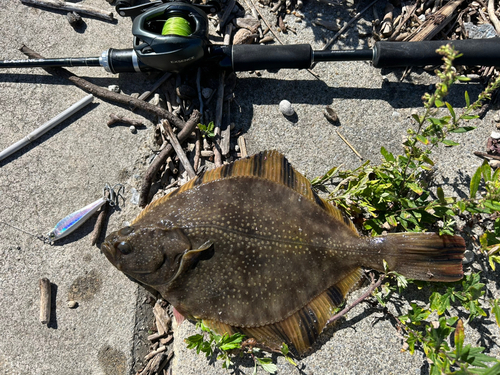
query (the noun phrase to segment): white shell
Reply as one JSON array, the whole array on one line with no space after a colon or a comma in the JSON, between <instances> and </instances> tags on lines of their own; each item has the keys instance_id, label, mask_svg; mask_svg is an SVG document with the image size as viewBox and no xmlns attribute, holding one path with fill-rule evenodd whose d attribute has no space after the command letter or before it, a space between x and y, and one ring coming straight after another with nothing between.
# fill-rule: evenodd
<instances>
[{"instance_id":1,"label":"white shell","mask_svg":"<svg viewBox=\"0 0 500 375\"><path fill-rule=\"evenodd\" d=\"M279 105L279 108L282 113L286 116L290 116L294 115L295 112L291 104L288 100L282 100Z\"/></svg>"},{"instance_id":2,"label":"white shell","mask_svg":"<svg viewBox=\"0 0 500 375\"><path fill-rule=\"evenodd\" d=\"M500 139L500 132L494 131L492 131L490 137L494 139Z\"/></svg>"}]
</instances>

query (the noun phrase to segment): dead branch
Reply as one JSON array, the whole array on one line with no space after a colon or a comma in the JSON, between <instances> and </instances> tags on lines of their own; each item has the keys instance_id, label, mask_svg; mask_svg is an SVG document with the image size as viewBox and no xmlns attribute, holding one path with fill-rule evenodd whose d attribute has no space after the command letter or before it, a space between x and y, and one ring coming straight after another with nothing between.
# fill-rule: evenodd
<instances>
[{"instance_id":1,"label":"dead branch","mask_svg":"<svg viewBox=\"0 0 500 375\"><path fill-rule=\"evenodd\" d=\"M430 40L437 34L452 20L454 13L457 8L464 0L455 0L449 2L432 15L428 17L426 21L414 32L404 39L406 41L417 41Z\"/></svg>"},{"instance_id":2,"label":"dead branch","mask_svg":"<svg viewBox=\"0 0 500 375\"><path fill-rule=\"evenodd\" d=\"M43 324L48 324L50 320L51 310L51 287L50 282L47 278L43 278L39 280L40 294L40 322Z\"/></svg>"},{"instance_id":3,"label":"dead branch","mask_svg":"<svg viewBox=\"0 0 500 375\"><path fill-rule=\"evenodd\" d=\"M495 28L497 34L500 34L500 22L495 13L495 9L494 0L489 0L488 2L488 6L487 8L489 17L490 17L491 22Z\"/></svg>"},{"instance_id":4,"label":"dead branch","mask_svg":"<svg viewBox=\"0 0 500 375\"><path fill-rule=\"evenodd\" d=\"M365 292L350 305L345 307L344 309L329 319L326 324L327 325L339 319L345 315L353 308L364 300L371 295L374 290L380 286L382 282L385 278L385 275L381 275L379 279L375 283L373 274L370 275L372 281L370 285Z\"/></svg>"},{"instance_id":5,"label":"dead branch","mask_svg":"<svg viewBox=\"0 0 500 375\"><path fill-rule=\"evenodd\" d=\"M146 173L142 185L140 194L139 207L145 207L149 200L149 194L151 186L153 179L156 175L160 168L165 162L170 154L172 153L173 149L172 145L169 144L159 153L151 164ZM188 136L194 129L198 123L200 114L197 110L194 110L189 119L185 124L184 128L177 134L177 137L181 143L185 141Z\"/></svg>"},{"instance_id":6,"label":"dead branch","mask_svg":"<svg viewBox=\"0 0 500 375\"><path fill-rule=\"evenodd\" d=\"M112 21L114 20L112 12L108 12L100 9L83 4L74 3L57 0L21 0L22 3L26 5L32 5L45 7L63 11L76 12L79 14L86 15L108 21Z\"/></svg>"},{"instance_id":7,"label":"dead branch","mask_svg":"<svg viewBox=\"0 0 500 375\"><path fill-rule=\"evenodd\" d=\"M181 146L168 121L163 120L161 124L165 131L168 137L168 139L175 151L181 163L184 167L188 174L189 179L195 178L196 174L193 169Z\"/></svg>"}]
</instances>

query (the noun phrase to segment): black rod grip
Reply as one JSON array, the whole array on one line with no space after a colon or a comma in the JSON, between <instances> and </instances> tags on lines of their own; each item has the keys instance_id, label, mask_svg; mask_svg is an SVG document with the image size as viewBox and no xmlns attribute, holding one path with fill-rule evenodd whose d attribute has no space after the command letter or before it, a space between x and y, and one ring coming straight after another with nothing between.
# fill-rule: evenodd
<instances>
[{"instance_id":1,"label":"black rod grip","mask_svg":"<svg viewBox=\"0 0 500 375\"><path fill-rule=\"evenodd\" d=\"M271 70L278 69L305 69L310 68L312 61L312 49L309 44L287 45L252 45L247 44L243 45L233 45L231 53L232 66L234 71L245 71L269 69Z\"/></svg>"},{"instance_id":2,"label":"black rod grip","mask_svg":"<svg viewBox=\"0 0 500 375\"><path fill-rule=\"evenodd\" d=\"M442 56L434 52L442 45L450 44L463 55L455 60L455 64L472 66L476 65L485 66L500 66L500 38L490 38L488 39L474 39L450 41L443 41L439 40L433 41L403 42L398 42L380 41L375 43L373 65L377 68L385 68L434 65L442 63Z\"/></svg>"}]
</instances>

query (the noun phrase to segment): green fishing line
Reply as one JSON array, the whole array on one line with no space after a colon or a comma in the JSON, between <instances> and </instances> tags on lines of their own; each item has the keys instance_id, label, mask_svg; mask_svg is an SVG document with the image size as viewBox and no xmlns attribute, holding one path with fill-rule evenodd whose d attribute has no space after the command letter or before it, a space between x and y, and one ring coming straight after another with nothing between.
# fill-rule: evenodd
<instances>
[{"instance_id":1,"label":"green fishing line","mask_svg":"<svg viewBox=\"0 0 500 375\"><path fill-rule=\"evenodd\" d=\"M190 24L187 20L181 17L170 17L165 23L162 30L162 35L172 35L189 36L192 32Z\"/></svg>"}]
</instances>

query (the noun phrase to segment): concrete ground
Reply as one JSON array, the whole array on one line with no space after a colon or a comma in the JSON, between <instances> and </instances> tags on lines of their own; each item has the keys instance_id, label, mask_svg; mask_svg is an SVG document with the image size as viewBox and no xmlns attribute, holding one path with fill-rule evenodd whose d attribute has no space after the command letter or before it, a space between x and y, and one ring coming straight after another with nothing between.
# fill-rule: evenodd
<instances>
[{"instance_id":1,"label":"concrete ground","mask_svg":"<svg viewBox=\"0 0 500 375\"><path fill-rule=\"evenodd\" d=\"M146 294L113 267L89 240L95 219L51 247L27 233L45 234L64 216L100 198L105 183L126 185L125 200L109 219L108 231L115 230L134 218L140 209L130 202L132 188L138 188L151 154L152 123L134 135L125 127L108 128L105 124L110 113L128 113L127 109L96 99L93 103L28 146L0 163L0 324L3 328L0 343L0 374L84 374L107 375L135 373L145 350L143 337L151 326L151 313L145 304ZM366 62L319 63L314 69L320 81L305 71L262 72L261 78L249 73L239 73L232 113L233 120L244 132L250 153L272 148L284 152L296 169L310 178L320 175L337 165L353 168L362 163L335 132L340 131L366 160L380 161L380 146L397 153L408 126L411 112L421 107L420 97L436 79L418 71L400 84L401 71L381 72ZM401 352L402 342L390 320L377 320L382 314L359 306L349 313L346 321L322 335L313 354L301 360L297 369L278 357L278 374L427 374L429 367L422 355ZM0 3L0 47L2 59L24 58L18 49L23 43L47 57L96 56L108 48L127 48L131 46L130 20L120 18L113 23L87 18L83 28L75 32L62 14L24 5L16 0L5 0ZM85 92L36 68L0 71L0 149L4 149L85 96ZM495 125L491 111L484 119L475 121L476 131L454 137L462 146L444 150L438 155L440 182L457 195L466 192L468 181L480 162L471 152L484 149L485 140ZM352 17L343 8L310 1L304 5L305 21L289 23L298 31L283 37L288 43L308 42L318 49L333 32L310 26L317 14L346 21ZM186 350L183 338L193 333L193 323L185 322L176 331L173 375L225 374L220 365ZM103 87L116 83L125 94L145 91L156 78L139 74L110 75L99 68L73 68L75 73ZM474 344L489 343L491 354L499 354L499 328L490 318L484 331L466 330L468 340ZM39 323L39 297L38 280L46 276L52 283L52 315L49 325ZM336 44L340 48L366 47L366 40L357 38L359 29L369 27L369 21L361 20ZM460 107L465 89L473 96L480 90L476 84L461 85L450 99L454 106ZM295 107L296 117L291 120L280 114L277 104L285 98ZM338 113L340 125L336 127L324 119L322 112L327 104ZM235 373L252 374L253 363L240 362ZM106 1L84 0L84 4L114 10ZM75 310L67 307L67 300L76 300L79 305Z\"/></svg>"}]
</instances>

